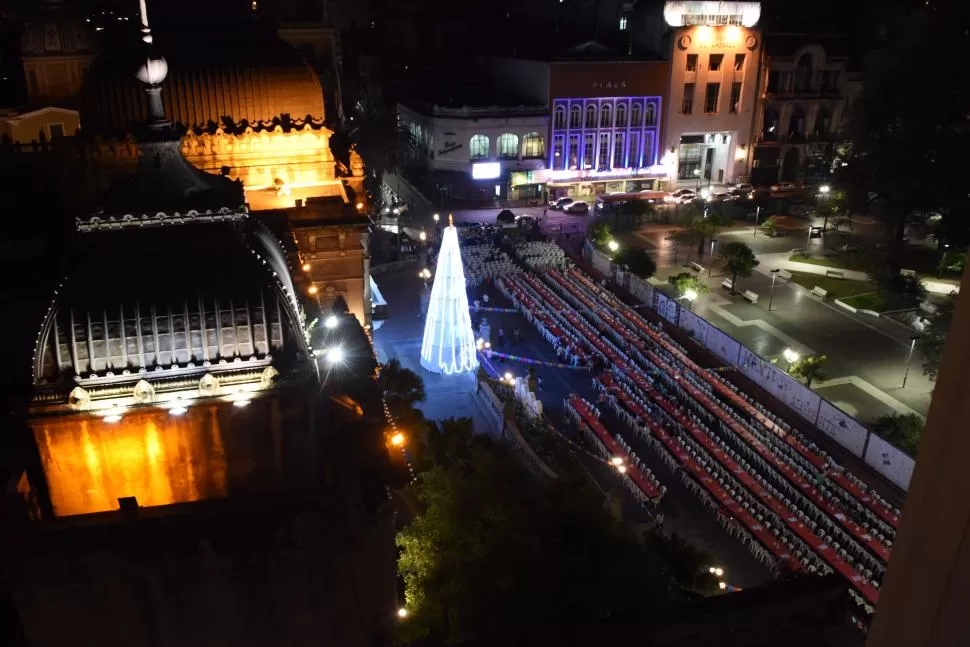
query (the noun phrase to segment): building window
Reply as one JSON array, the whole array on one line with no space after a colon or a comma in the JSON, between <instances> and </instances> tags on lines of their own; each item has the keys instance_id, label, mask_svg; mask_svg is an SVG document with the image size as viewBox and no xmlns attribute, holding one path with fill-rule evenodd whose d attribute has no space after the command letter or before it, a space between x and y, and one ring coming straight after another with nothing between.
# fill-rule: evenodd
<instances>
[{"instance_id":1,"label":"building window","mask_svg":"<svg viewBox=\"0 0 970 647\"><path fill-rule=\"evenodd\" d=\"M639 149L639 133L634 132L630 134L630 139L628 149L628 166L634 168L640 168Z\"/></svg>"},{"instance_id":2,"label":"building window","mask_svg":"<svg viewBox=\"0 0 970 647\"><path fill-rule=\"evenodd\" d=\"M555 170L561 170L565 168L564 145L564 139L562 135L557 135L553 137L553 144L554 150L552 162L552 168ZM526 147L528 145L530 134L525 137Z\"/></svg>"},{"instance_id":3,"label":"building window","mask_svg":"<svg viewBox=\"0 0 970 647\"><path fill-rule=\"evenodd\" d=\"M731 95L730 99L729 112L734 113L739 113L739 106L741 98L742 84L741 82L733 82L731 89Z\"/></svg>"},{"instance_id":4,"label":"building window","mask_svg":"<svg viewBox=\"0 0 970 647\"><path fill-rule=\"evenodd\" d=\"M705 114L713 114L717 112L720 84L718 83L708 83L706 87L704 110Z\"/></svg>"},{"instance_id":5,"label":"building window","mask_svg":"<svg viewBox=\"0 0 970 647\"><path fill-rule=\"evenodd\" d=\"M49 123L49 131L50 139L55 139L64 137L65 133L63 123Z\"/></svg>"},{"instance_id":6,"label":"building window","mask_svg":"<svg viewBox=\"0 0 970 647\"><path fill-rule=\"evenodd\" d=\"M624 158L625 149L624 144L624 137L623 133L616 133L614 136L614 154L612 164L613 168L626 168L626 164Z\"/></svg>"},{"instance_id":7,"label":"building window","mask_svg":"<svg viewBox=\"0 0 970 647\"><path fill-rule=\"evenodd\" d=\"M624 16L619 18L619 30L624 32L627 28L628 21L627 17Z\"/></svg>"},{"instance_id":8,"label":"building window","mask_svg":"<svg viewBox=\"0 0 970 647\"><path fill-rule=\"evenodd\" d=\"M734 71L743 71L746 54L744 53L735 54L734 61Z\"/></svg>"},{"instance_id":9,"label":"building window","mask_svg":"<svg viewBox=\"0 0 970 647\"><path fill-rule=\"evenodd\" d=\"M795 92L805 92L812 89L813 81L813 58L811 54L805 52L798 60L796 65L795 80Z\"/></svg>"},{"instance_id":10,"label":"building window","mask_svg":"<svg viewBox=\"0 0 970 647\"><path fill-rule=\"evenodd\" d=\"M646 110L646 116L645 125L648 127L656 125L656 103L648 102ZM692 90L691 95L694 94Z\"/></svg>"},{"instance_id":11,"label":"building window","mask_svg":"<svg viewBox=\"0 0 970 647\"><path fill-rule=\"evenodd\" d=\"M476 134L471 137L469 147L471 159L475 160L482 159L487 159L489 156L490 143L489 139L486 135Z\"/></svg>"},{"instance_id":12,"label":"building window","mask_svg":"<svg viewBox=\"0 0 970 647\"><path fill-rule=\"evenodd\" d=\"M696 72L697 68L698 60L698 54L687 54L686 61L686 72Z\"/></svg>"},{"instance_id":13,"label":"building window","mask_svg":"<svg viewBox=\"0 0 970 647\"><path fill-rule=\"evenodd\" d=\"M504 133L497 139L497 153L499 158L504 159L517 159L519 155L518 150L519 139L517 135L510 133Z\"/></svg>"},{"instance_id":14,"label":"building window","mask_svg":"<svg viewBox=\"0 0 970 647\"><path fill-rule=\"evenodd\" d=\"M523 147L522 156L527 159L540 158L544 157L544 137L538 133L527 133L523 138Z\"/></svg>"},{"instance_id":15,"label":"building window","mask_svg":"<svg viewBox=\"0 0 970 647\"><path fill-rule=\"evenodd\" d=\"M710 54L709 57L709 71L713 72L720 71L723 63L724 55L722 54Z\"/></svg>"},{"instance_id":16,"label":"building window","mask_svg":"<svg viewBox=\"0 0 970 647\"><path fill-rule=\"evenodd\" d=\"M601 133L599 141L598 162L597 169L604 169L609 168L610 142L610 137L608 133Z\"/></svg>"},{"instance_id":17,"label":"building window","mask_svg":"<svg viewBox=\"0 0 970 647\"><path fill-rule=\"evenodd\" d=\"M567 168L570 170L575 170L579 168L579 135L570 135L568 145L568 164Z\"/></svg>"},{"instance_id":18,"label":"building window","mask_svg":"<svg viewBox=\"0 0 970 647\"><path fill-rule=\"evenodd\" d=\"M654 158L654 146L653 133L648 132L644 134L643 143L644 165L648 167L653 165L655 163Z\"/></svg>"},{"instance_id":19,"label":"building window","mask_svg":"<svg viewBox=\"0 0 970 647\"><path fill-rule=\"evenodd\" d=\"M838 93L839 91L840 72L837 70L827 70L822 73L822 91L826 93Z\"/></svg>"},{"instance_id":20,"label":"building window","mask_svg":"<svg viewBox=\"0 0 970 647\"><path fill-rule=\"evenodd\" d=\"M824 106L820 106L816 115L814 127L814 134L818 136L824 136L829 133L831 118L828 109Z\"/></svg>"},{"instance_id":21,"label":"building window","mask_svg":"<svg viewBox=\"0 0 970 647\"><path fill-rule=\"evenodd\" d=\"M581 124L581 108L577 105L575 105L570 108L570 128L573 129L579 128Z\"/></svg>"},{"instance_id":22,"label":"building window","mask_svg":"<svg viewBox=\"0 0 970 647\"><path fill-rule=\"evenodd\" d=\"M627 108L625 104L619 104L616 109L616 127L622 128L626 127L627 123Z\"/></svg>"},{"instance_id":23,"label":"building window","mask_svg":"<svg viewBox=\"0 0 970 647\"><path fill-rule=\"evenodd\" d=\"M555 110L554 123L554 129L563 129L565 126L565 108L562 106L557 106Z\"/></svg>"},{"instance_id":24,"label":"building window","mask_svg":"<svg viewBox=\"0 0 970 647\"><path fill-rule=\"evenodd\" d=\"M685 83L684 86L681 112L688 115L692 113L692 108L695 89L695 83Z\"/></svg>"},{"instance_id":25,"label":"building window","mask_svg":"<svg viewBox=\"0 0 970 647\"><path fill-rule=\"evenodd\" d=\"M642 109L640 103L633 103L631 107L631 126L640 126L642 118Z\"/></svg>"},{"instance_id":26,"label":"building window","mask_svg":"<svg viewBox=\"0 0 970 647\"><path fill-rule=\"evenodd\" d=\"M585 122L585 128L592 129L596 127L596 107L593 105L588 105L586 109Z\"/></svg>"},{"instance_id":27,"label":"building window","mask_svg":"<svg viewBox=\"0 0 970 647\"><path fill-rule=\"evenodd\" d=\"M605 128L612 127L612 111L610 105L604 105L601 109L600 127Z\"/></svg>"},{"instance_id":28,"label":"building window","mask_svg":"<svg viewBox=\"0 0 970 647\"><path fill-rule=\"evenodd\" d=\"M584 169L589 169L593 167L594 157L594 134L585 134L584 147L582 165Z\"/></svg>"}]
</instances>

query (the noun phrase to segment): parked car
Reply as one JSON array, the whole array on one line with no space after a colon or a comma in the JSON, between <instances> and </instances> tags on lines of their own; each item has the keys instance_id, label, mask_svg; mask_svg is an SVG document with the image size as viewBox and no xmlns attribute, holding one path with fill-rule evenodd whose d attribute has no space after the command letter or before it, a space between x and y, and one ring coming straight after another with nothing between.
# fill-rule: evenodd
<instances>
[{"instance_id":1,"label":"parked car","mask_svg":"<svg viewBox=\"0 0 970 647\"><path fill-rule=\"evenodd\" d=\"M680 189L671 193L665 201L669 202L686 204L692 202L697 199L698 196L696 192L690 189Z\"/></svg>"},{"instance_id":2,"label":"parked car","mask_svg":"<svg viewBox=\"0 0 970 647\"><path fill-rule=\"evenodd\" d=\"M780 192L787 192L794 191L796 188L795 184L790 182L781 182L770 187L770 190L775 193Z\"/></svg>"},{"instance_id":3,"label":"parked car","mask_svg":"<svg viewBox=\"0 0 970 647\"><path fill-rule=\"evenodd\" d=\"M534 216L525 214L527 215L517 215L515 218L515 223L518 227L522 228L526 228L534 226L537 222L537 218Z\"/></svg>"},{"instance_id":4,"label":"parked car","mask_svg":"<svg viewBox=\"0 0 970 647\"><path fill-rule=\"evenodd\" d=\"M574 201L562 209L566 213L580 215L585 215L589 213L590 209L589 203L582 201Z\"/></svg>"},{"instance_id":5,"label":"parked car","mask_svg":"<svg viewBox=\"0 0 970 647\"><path fill-rule=\"evenodd\" d=\"M549 202L548 207L554 210L564 210L567 206L575 201L573 198L563 197L553 201Z\"/></svg>"},{"instance_id":6,"label":"parked car","mask_svg":"<svg viewBox=\"0 0 970 647\"><path fill-rule=\"evenodd\" d=\"M727 192L737 199L751 199L753 193L755 189L751 184L742 183L729 188Z\"/></svg>"}]
</instances>

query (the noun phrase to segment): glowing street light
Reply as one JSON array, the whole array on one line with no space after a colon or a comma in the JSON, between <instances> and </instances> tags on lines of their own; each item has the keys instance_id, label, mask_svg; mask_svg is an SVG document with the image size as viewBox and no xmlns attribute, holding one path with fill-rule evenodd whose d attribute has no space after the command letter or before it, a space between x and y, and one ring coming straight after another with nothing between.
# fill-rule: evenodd
<instances>
[{"instance_id":1,"label":"glowing street light","mask_svg":"<svg viewBox=\"0 0 970 647\"><path fill-rule=\"evenodd\" d=\"M421 242L425 242L427 240L427 236L426 232L422 231L419 234L419 239Z\"/></svg>"},{"instance_id":2,"label":"glowing street light","mask_svg":"<svg viewBox=\"0 0 970 647\"><path fill-rule=\"evenodd\" d=\"M783 352L784 357L789 363L793 363L799 360L800 356L797 352L787 347Z\"/></svg>"},{"instance_id":3,"label":"glowing street light","mask_svg":"<svg viewBox=\"0 0 970 647\"><path fill-rule=\"evenodd\" d=\"M362 202L357 202L356 204L356 208L358 211L363 210L364 206L364 203Z\"/></svg>"},{"instance_id":4,"label":"glowing street light","mask_svg":"<svg viewBox=\"0 0 970 647\"><path fill-rule=\"evenodd\" d=\"M514 381L514 377L512 373L508 372L506 372L503 377L504 379L510 383Z\"/></svg>"},{"instance_id":5,"label":"glowing street light","mask_svg":"<svg viewBox=\"0 0 970 647\"><path fill-rule=\"evenodd\" d=\"M332 364L342 363L344 357L344 353L341 347L334 347L327 350L326 355L326 360Z\"/></svg>"},{"instance_id":6,"label":"glowing street light","mask_svg":"<svg viewBox=\"0 0 970 647\"><path fill-rule=\"evenodd\" d=\"M614 240L610 240L607 244L608 247L611 252L616 252L619 248L619 244Z\"/></svg>"},{"instance_id":7,"label":"glowing street light","mask_svg":"<svg viewBox=\"0 0 970 647\"><path fill-rule=\"evenodd\" d=\"M718 583L718 586L720 590L726 590L727 588L727 584L724 582L722 581Z\"/></svg>"},{"instance_id":8,"label":"glowing street light","mask_svg":"<svg viewBox=\"0 0 970 647\"><path fill-rule=\"evenodd\" d=\"M829 185L823 185L819 187L819 192L824 195L827 195L830 191L831 189Z\"/></svg>"},{"instance_id":9,"label":"glowing street light","mask_svg":"<svg viewBox=\"0 0 970 647\"><path fill-rule=\"evenodd\" d=\"M391 445L395 447L401 447L406 443L406 438L404 434L399 431L391 436L390 441Z\"/></svg>"},{"instance_id":10,"label":"glowing street light","mask_svg":"<svg viewBox=\"0 0 970 647\"><path fill-rule=\"evenodd\" d=\"M308 289L308 293L311 295L315 295L317 294L319 290L317 286L313 285L310 285Z\"/></svg>"},{"instance_id":11,"label":"glowing street light","mask_svg":"<svg viewBox=\"0 0 970 647\"><path fill-rule=\"evenodd\" d=\"M621 457L615 456L611 458L611 464L615 466L619 466L623 464L625 460Z\"/></svg>"},{"instance_id":12,"label":"glowing street light","mask_svg":"<svg viewBox=\"0 0 970 647\"><path fill-rule=\"evenodd\" d=\"M397 611L397 615L400 619L404 619L408 617L409 613L407 609L403 607L399 607Z\"/></svg>"},{"instance_id":13,"label":"glowing street light","mask_svg":"<svg viewBox=\"0 0 970 647\"><path fill-rule=\"evenodd\" d=\"M719 577L723 576L724 572L723 568L717 567L710 567L709 569L709 573L715 575Z\"/></svg>"},{"instance_id":14,"label":"glowing street light","mask_svg":"<svg viewBox=\"0 0 970 647\"><path fill-rule=\"evenodd\" d=\"M336 328L339 324L338 318L334 315L330 315L325 319L324 324L326 328L331 330Z\"/></svg>"},{"instance_id":15,"label":"glowing street light","mask_svg":"<svg viewBox=\"0 0 970 647\"><path fill-rule=\"evenodd\" d=\"M302 265L302 269L304 272L308 272L312 269L310 263L303 263Z\"/></svg>"},{"instance_id":16,"label":"glowing street light","mask_svg":"<svg viewBox=\"0 0 970 647\"><path fill-rule=\"evenodd\" d=\"M423 268L418 274L419 278L423 279L425 286L427 286L427 281L432 277L431 271L427 268Z\"/></svg>"}]
</instances>

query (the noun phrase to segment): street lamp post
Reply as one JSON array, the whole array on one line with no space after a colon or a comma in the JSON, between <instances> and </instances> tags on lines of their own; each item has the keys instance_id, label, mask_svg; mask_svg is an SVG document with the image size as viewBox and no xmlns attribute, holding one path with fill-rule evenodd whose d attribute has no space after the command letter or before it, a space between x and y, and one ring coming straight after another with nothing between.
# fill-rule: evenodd
<instances>
[{"instance_id":1,"label":"street lamp post","mask_svg":"<svg viewBox=\"0 0 970 647\"><path fill-rule=\"evenodd\" d=\"M905 388L907 382L911 364L915 348L916 342L919 338L918 336L912 336L910 339L911 343L908 355L903 379L901 388Z\"/></svg>"},{"instance_id":2,"label":"street lamp post","mask_svg":"<svg viewBox=\"0 0 970 647\"><path fill-rule=\"evenodd\" d=\"M783 351L783 355L788 364L786 371L786 373L790 373L792 366L798 361L800 357L798 353L789 348L787 348Z\"/></svg>"},{"instance_id":3,"label":"street lamp post","mask_svg":"<svg viewBox=\"0 0 970 647\"><path fill-rule=\"evenodd\" d=\"M780 269L774 269L770 271L772 278L769 294L769 298L768 309L769 313L771 311L773 295L773 291L777 275Z\"/></svg>"},{"instance_id":4,"label":"street lamp post","mask_svg":"<svg viewBox=\"0 0 970 647\"><path fill-rule=\"evenodd\" d=\"M713 262L713 258L714 250L717 240L716 238L711 238L711 245L709 261L708 268L708 278L710 278L712 269Z\"/></svg>"},{"instance_id":5,"label":"street lamp post","mask_svg":"<svg viewBox=\"0 0 970 647\"><path fill-rule=\"evenodd\" d=\"M756 215L754 229L753 233L753 237L756 237L758 227L760 218L760 212L761 208L759 204L756 208Z\"/></svg>"}]
</instances>

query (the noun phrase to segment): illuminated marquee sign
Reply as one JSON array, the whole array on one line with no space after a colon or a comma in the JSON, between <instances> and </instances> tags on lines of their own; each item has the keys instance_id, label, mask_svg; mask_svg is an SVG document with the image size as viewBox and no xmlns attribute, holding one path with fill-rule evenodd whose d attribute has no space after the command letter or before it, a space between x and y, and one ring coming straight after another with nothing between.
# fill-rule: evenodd
<instances>
[{"instance_id":1,"label":"illuminated marquee sign","mask_svg":"<svg viewBox=\"0 0 970 647\"><path fill-rule=\"evenodd\" d=\"M486 163L477 163L472 165L472 178L478 180L486 180L499 178L501 175L501 164L497 162L490 162Z\"/></svg>"},{"instance_id":2,"label":"illuminated marquee sign","mask_svg":"<svg viewBox=\"0 0 970 647\"><path fill-rule=\"evenodd\" d=\"M637 169L635 168L617 168L605 170L554 170L548 172L548 177L550 181L575 180L580 179L601 179L631 177L649 175L666 175L667 169L662 165L656 165L650 167Z\"/></svg>"},{"instance_id":3,"label":"illuminated marquee sign","mask_svg":"<svg viewBox=\"0 0 970 647\"><path fill-rule=\"evenodd\" d=\"M592 85L593 89L624 89L628 86L625 80L614 80L612 81L594 81Z\"/></svg>"}]
</instances>

